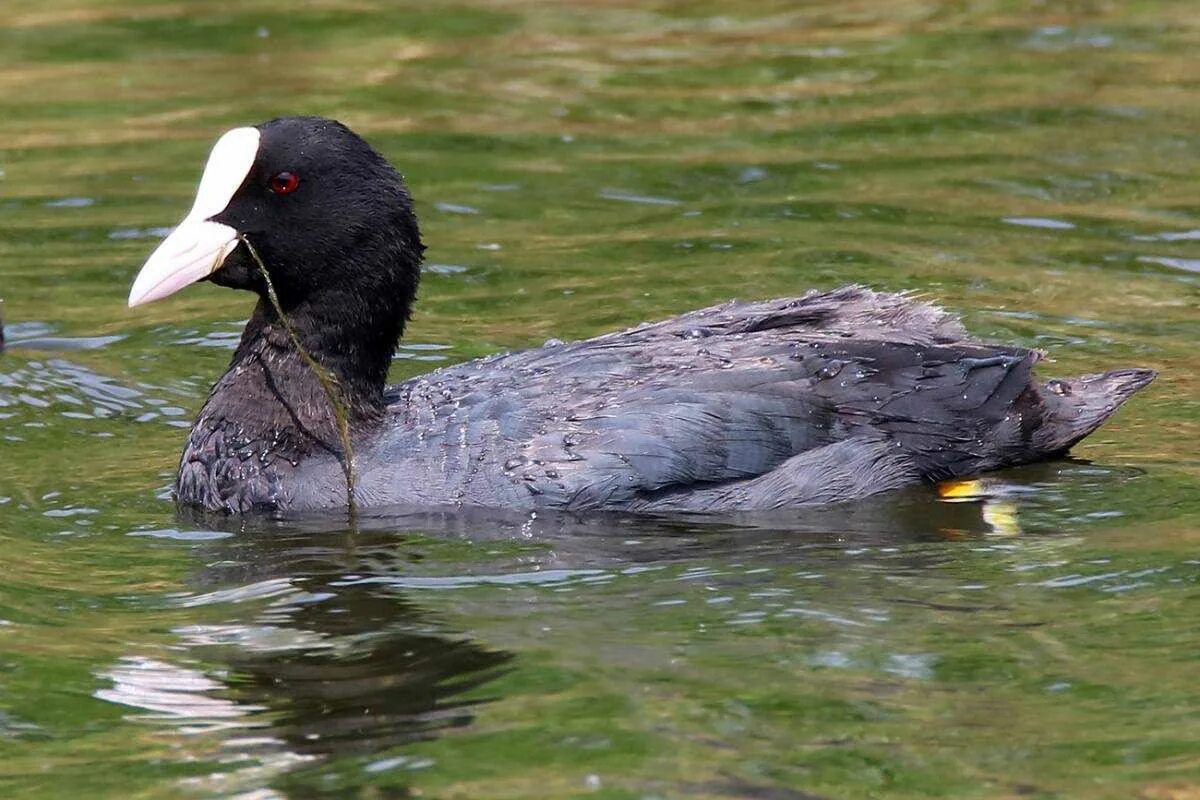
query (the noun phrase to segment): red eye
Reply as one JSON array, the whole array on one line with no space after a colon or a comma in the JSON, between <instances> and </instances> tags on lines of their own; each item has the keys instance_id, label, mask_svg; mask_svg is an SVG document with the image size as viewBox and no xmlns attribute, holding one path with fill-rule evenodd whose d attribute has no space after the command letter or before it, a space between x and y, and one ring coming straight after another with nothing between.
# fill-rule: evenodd
<instances>
[{"instance_id":1,"label":"red eye","mask_svg":"<svg viewBox=\"0 0 1200 800\"><path fill-rule=\"evenodd\" d=\"M268 185L270 190L277 194L288 194L296 190L299 184L299 176L293 173L284 171L277 174L270 178Z\"/></svg>"}]
</instances>

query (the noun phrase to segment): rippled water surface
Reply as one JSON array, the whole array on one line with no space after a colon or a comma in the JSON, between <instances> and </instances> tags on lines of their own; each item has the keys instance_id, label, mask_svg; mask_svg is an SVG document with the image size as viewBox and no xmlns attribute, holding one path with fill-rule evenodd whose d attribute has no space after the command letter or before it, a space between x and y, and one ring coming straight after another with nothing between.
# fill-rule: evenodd
<instances>
[{"instance_id":1,"label":"rippled water surface","mask_svg":"<svg viewBox=\"0 0 1200 800\"><path fill-rule=\"evenodd\" d=\"M10 348L0 357L0 787L3 797L734 798L1194 798L1200 794L1200 458L1197 454L1200 320L1200 19L1192 2L846 1L331 3L52 0L5 6L0 18L0 280ZM209 144L223 128L299 111L337 116L362 132L409 176L431 249L419 308L393 372L397 379L477 355L602 332L727 299L779 296L851 281L919 292L963 313L973 333L1050 351L1046 374L1135 364L1160 368L1163 377L1066 461L998 474L983 499L945 504L923 489L860 506L756 519L515 518L481 515L366 518L353 532L336 523L247 523L179 515L166 495L186 427L228 359L251 300L207 285L131 313L123 300L140 260L186 209Z\"/></svg>"}]
</instances>

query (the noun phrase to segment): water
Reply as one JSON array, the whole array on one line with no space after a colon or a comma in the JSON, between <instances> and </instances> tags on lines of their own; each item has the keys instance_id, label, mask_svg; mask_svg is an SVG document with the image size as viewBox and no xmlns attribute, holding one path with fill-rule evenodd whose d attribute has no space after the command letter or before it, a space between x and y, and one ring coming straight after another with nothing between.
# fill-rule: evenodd
<instances>
[{"instance_id":1,"label":"water","mask_svg":"<svg viewBox=\"0 0 1200 800\"><path fill-rule=\"evenodd\" d=\"M0 792L7 797L393 797L814 798L898 797L1185 798L1200 792L1200 704L1197 700L1198 478L1200 88L1194 79L1199 23L1192 4L846 2L635 3L285 4L51 2L7 8L0 23L0 277L12 347L0 357ZM1052 352L1045 375L1127 365L1156 366L1164 376L1067 461L999 474L984 499L944 504L921 490L860 507L742 520L449 516L366 519L355 533L327 523L249 523L177 514L166 497L185 429L227 361L250 299L204 285L132 313L123 304L132 275L160 235L186 211L205 153L221 129L297 111L337 116L365 134L409 176L431 249L419 308L393 374L397 379L469 357L603 332L730 298L774 297L852 281L918 291L964 313L973 333Z\"/></svg>"}]
</instances>

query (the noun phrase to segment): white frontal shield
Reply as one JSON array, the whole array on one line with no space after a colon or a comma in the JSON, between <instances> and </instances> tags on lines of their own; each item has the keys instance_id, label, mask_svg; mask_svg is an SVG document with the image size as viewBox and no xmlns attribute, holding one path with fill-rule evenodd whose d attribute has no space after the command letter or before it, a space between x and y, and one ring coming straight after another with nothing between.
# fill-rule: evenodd
<instances>
[{"instance_id":1,"label":"white frontal shield","mask_svg":"<svg viewBox=\"0 0 1200 800\"><path fill-rule=\"evenodd\" d=\"M244 127L225 132L213 147L199 185L193 207L180 223L160 244L149 257L135 279L127 302L130 308L166 297L216 271L238 244L238 232L231 227L210 220L225 209L253 166L258 151L260 134L256 128Z\"/></svg>"}]
</instances>

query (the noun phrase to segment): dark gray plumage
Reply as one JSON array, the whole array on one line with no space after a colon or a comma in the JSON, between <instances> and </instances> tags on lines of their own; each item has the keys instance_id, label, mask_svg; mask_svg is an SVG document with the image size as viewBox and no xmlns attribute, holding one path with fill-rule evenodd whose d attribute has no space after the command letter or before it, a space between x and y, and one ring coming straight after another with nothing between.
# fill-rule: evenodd
<instances>
[{"instance_id":1,"label":"dark gray plumage","mask_svg":"<svg viewBox=\"0 0 1200 800\"><path fill-rule=\"evenodd\" d=\"M1037 352L971 340L954 316L909 297L852 286L793 299L720 305L624 332L472 361L385 388L384 376L416 291L422 247L408 194L398 174L353 133L328 119L288 118L259 125L263 140L249 176L214 222L251 232L278 289L288 318L305 349L336 374L349 406L355 454L357 506L457 506L647 511L748 511L851 500L913 483L941 480L1057 456L1095 429L1155 373L1137 368L1040 384L1032 377ZM261 297L227 373L219 380L188 438L176 486L180 501L214 510L295 513L346 506L342 452L325 396L268 302L260 277L240 245L211 276L212 281L257 292ZM299 191L275 198L263 184L272 174L300 175Z\"/></svg>"},{"instance_id":2,"label":"dark gray plumage","mask_svg":"<svg viewBox=\"0 0 1200 800\"><path fill-rule=\"evenodd\" d=\"M1036 352L970 341L955 318L908 297L849 287L789 300L725 304L653 325L585 341L494 357L431 373L390 389L388 426L362 454L375 467L361 474L362 502L642 510L750 510L847 500L917 482L962 476L1057 455L1091 432L1129 396L1153 377L1148 370L1131 370L1039 386L1030 375Z\"/></svg>"}]
</instances>

